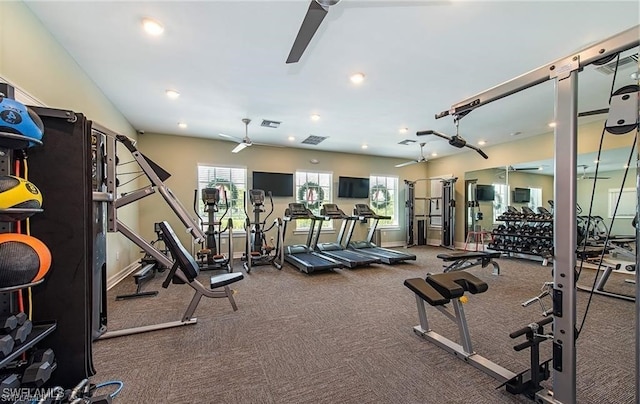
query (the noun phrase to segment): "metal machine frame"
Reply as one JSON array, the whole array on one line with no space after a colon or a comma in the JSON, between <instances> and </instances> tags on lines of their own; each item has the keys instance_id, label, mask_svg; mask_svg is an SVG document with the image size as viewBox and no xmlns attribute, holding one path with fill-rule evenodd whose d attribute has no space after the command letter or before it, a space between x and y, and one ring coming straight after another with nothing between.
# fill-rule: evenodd
<instances>
[{"instance_id":1,"label":"metal machine frame","mask_svg":"<svg viewBox=\"0 0 640 404\"><path fill-rule=\"evenodd\" d=\"M568 173L563 176L555 176L554 185L555 208L554 213L554 226L556 230L554 240L554 280L553 299L554 303L553 382L553 393L542 391L535 396L539 402L560 403L576 403L576 397L576 278L575 273L577 236L576 205L577 151L577 116L578 72L587 65L638 46L640 42L640 24L577 52L554 61L455 104L451 108L436 115L440 118L450 115L457 120L479 107L550 80L555 80L555 142L554 165L557 172ZM636 402L640 403L640 299L636 299ZM636 296L640 293L639 277L636 270ZM636 238L640 233L640 229L636 229ZM640 261L636 254L636 265ZM640 186L640 178L636 185Z\"/></svg>"}]
</instances>

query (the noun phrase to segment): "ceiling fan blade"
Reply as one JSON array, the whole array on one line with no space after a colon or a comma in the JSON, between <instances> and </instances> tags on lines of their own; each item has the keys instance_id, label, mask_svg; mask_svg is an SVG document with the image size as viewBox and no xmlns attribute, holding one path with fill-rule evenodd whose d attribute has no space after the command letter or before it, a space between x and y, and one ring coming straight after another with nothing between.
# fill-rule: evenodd
<instances>
[{"instance_id":1,"label":"ceiling fan blade","mask_svg":"<svg viewBox=\"0 0 640 404\"><path fill-rule=\"evenodd\" d=\"M414 160L413 161L409 161L404 163L401 163L394 166L397 168L398 168L407 166L418 163L421 161Z\"/></svg>"},{"instance_id":2,"label":"ceiling fan blade","mask_svg":"<svg viewBox=\"0 0 640 404\"><path fill-rule=\"evenodd\" d=\"M294 42L286 62L288 64L298 62L328 12L328 8L324 7L314 0L311 0L309 8L305 16L299 31Z\"/></svg>"}]
</instances>

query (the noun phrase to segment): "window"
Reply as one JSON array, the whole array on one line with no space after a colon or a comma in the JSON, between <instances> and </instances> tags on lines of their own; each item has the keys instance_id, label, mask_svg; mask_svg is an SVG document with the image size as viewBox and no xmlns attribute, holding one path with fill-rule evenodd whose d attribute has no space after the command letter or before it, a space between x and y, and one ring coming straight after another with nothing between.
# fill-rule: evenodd
<instances>
[{"instance_id":1,"label":"window","mask_svg":"<svg viewBox=\"0 0 640 404\"><path fill-rule=\"evenodd\" d=\"M391 217L391 219L385 220L380 220L378 224L381 227L398 227L398 177L378 176L370 176L370 206L378 215Z\"/></svg>"},{"instance_id":2,"label":"window","mask_svg":"<svg viewBox=\"0 0 640 404\"><path fill-rule=\"evenodd\" d=\"M493 205L493 219L494 223L498 223L497 218L507 210L508 200L509 186L505 184L493 184L495 192L495 197Z\"/></svg>"},{"instance_id":3,"label":"window","mask_svg":"<svg viewBox=\"0 0 640 404\"><path fill-rule=\"evenodd\" d=\"M532 209L533 211L537 212L537 207L542 206L543 206L542 197L542 189L540 188L530 188L530 202L528 203L528 207Z\"/></svg>"},{"instance_id":4,"label":"window","mask_svg":"<svg viewBox=\"0 0 640 404\"><path fill-rule=\"evenodd\" d=\"M205 222L207 220L208 214L204 211L205 207L201 197L203 188L217 188L221 191L220 196L219 211L216 215L216 220L220 219L227 209L227 204L224 200L225 192L228 203L228 211L225 218L233 218L233 229L243 230L246 217L244 208L245 204L246 182L246 168L219 167L203 165L198 165L198 212Z\"/></svg>"},{"instance_id":5,"label":"window","mask_svg":"<svg viewBox=\"0 0 640 404\"><path fill-rule=\"evenodd\" d=\"M296 181L296 202L306 204L304 205L316 215L320 215L320 210L323 203L330 203L332 200L332 173L298 171L295 175ZM296 229L309 229L310 225L310 220L296 220ZM329 221L323 224L322 228L333 228L333 221Z\"/></svg>"}]
</instances>

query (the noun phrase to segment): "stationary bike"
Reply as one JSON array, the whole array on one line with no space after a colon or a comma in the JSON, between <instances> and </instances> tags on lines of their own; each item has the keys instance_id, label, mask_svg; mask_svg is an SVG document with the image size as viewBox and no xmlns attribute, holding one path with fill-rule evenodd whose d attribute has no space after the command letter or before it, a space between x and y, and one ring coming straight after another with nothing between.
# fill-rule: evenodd
<instances>
[{"instance_id":1,"label":"stationary bike","mask_svg":"<svg viewBox=\"0 0 640 404\"><path fill-rule=\"evenodd\" d=\"M202 270L225 270L230 273L233 272L233 223L231 218L227 218L225 227L222 227L223 220L229 210L229 203L227 199L226 192L222 191L225 210L220 218L216 220L216 215L219 211L220 195L220 190L217 188L204 188L201 192L201 197L204 204L207 215L207 220L206 222L199 216L197 206L197 190L195 191L194 204L194 209L200 220L202 227L206 226L205 236L206 235L205 245L196 254L199 265ZM228 233L228 251L226 257L221 251L221 235L226 232Z\"/></svg>"},{"instance_id":2,"label":"stationary bike","mask_svg":"<svg viewBox=\"0 0 640 404\"><path fill-rule=\"evenodd\" d=\"M245 205L245 213L246 217L245 226L246 239L245 252L242 258L245 271L249 274L253 266L266 265L273 265L278 269L282 269L282 220L278 217L267 229L266 221L273 212L274 207L271 192L269 194L271 209L264 219L260 218L261 214L265 212L265 191L257 189L249 190L249 202L252 207L253 221L251 219ZM266 233L275 227L277 230L277 241L275 247L273 244L273 238L271 238L271 244L267 244Z\"/></svg>"}]
</instances>

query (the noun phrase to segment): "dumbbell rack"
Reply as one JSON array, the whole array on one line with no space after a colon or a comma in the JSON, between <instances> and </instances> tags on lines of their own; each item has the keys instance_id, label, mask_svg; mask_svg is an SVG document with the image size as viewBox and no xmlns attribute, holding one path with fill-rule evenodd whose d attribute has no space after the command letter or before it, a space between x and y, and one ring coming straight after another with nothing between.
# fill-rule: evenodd
<instances>
[{"instance_id":1,"label":"dumbbell rack","mask_svg":"<svg viewBox=\"0 0 640 404\"><path fill-rule=\"evenodd\" d=\"M553 256L553 216L548 214L523 213L511 210L499 216L497 220L505 223L492 230L493 241L489 244L487 248L493 250L502 252L516 258L534 259L537 260L541 259L544 266Z\"/></svg>"}]
</instances>

